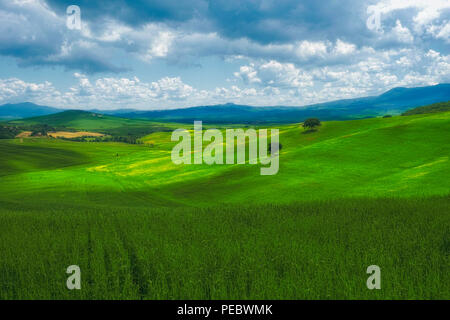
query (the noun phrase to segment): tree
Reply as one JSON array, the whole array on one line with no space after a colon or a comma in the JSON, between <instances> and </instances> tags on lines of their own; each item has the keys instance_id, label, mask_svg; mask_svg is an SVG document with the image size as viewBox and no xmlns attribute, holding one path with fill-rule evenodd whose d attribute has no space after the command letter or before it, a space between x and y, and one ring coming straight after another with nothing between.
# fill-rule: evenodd
<instances>
[{"instance_id":1,"label":"tree","mask_svg":"<svg viewBox=\"0 0 450 320\"><path fill-rule=\"evenodd\" d=\"M302 126L303 126L303 128L312 130L316 127L321 125L321 121L319 119L315 118L310 118L305 120Z\"/></svg>"}]
</instances>

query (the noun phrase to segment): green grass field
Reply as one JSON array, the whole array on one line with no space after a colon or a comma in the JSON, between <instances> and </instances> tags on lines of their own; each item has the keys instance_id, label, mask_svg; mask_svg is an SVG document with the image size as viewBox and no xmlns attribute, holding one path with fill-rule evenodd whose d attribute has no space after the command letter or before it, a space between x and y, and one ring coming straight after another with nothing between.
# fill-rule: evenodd
<instances>
[{"instance_id":1,"label":"green grass field","mask_svg":"<svg viewBox=\"0 0 450 320\"><path fill-rule=\"evenodd\" d=\"M143 137L144 145L103 142L76 142L42 138L0 140L0 299L94 299L348 299L449 299L450 209L450 112L348 121L324 122L318 131L305 134L298 124L278 126L282 145L279 174L272 176L260 176L260 165L173 165L169 154L175 143L170 141L171 132L155 132ZM125 130L127 124L112 118L100 125L104 119L90 119L71 123L70 128L90 130ZM82 290L69 291L66 287L66 267L73 264L80 265L82 272ZM368 290L366 268L371 264L379 265L382 273L382 290ZM174 128L179 125L161 124L166 128ZM143 121L129 126L146 126Z\"/></svg>"}]
</instances>

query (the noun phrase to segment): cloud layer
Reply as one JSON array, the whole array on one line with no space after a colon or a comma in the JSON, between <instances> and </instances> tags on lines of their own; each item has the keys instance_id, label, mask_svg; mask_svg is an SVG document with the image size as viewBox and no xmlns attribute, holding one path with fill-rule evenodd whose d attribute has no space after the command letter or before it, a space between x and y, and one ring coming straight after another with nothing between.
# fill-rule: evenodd
<instances>
[{"instance_id":1,"label":"cloud layer","mask_svg":"<svg viewBox=\"0 0 450 320\"><path fill-rule=\"evenodd\" d=\"M20 67L47 68L61 67L73 74L74 83L69 90L63 90L43 77L39 83L29 83L2 73L0 83L0 102L27 100L54 105L109 108L120 107L158 108L228 102L250 103L258 105L277 104L299 105L333 99L354 97L377 93L396 86L413 86L450 82L450 1L444 0L325 1L266 0L244 1L219 0L171 1L78 1L81 11L81 30L71 30L66 27L66 8L70 1L18 0L12 1L0 0L0 56L12 57ZM120 72L133 72L133 61L147 64L150 71L155 64L164 63L181 69L192 68L193 72L209 58L218 58L221 70L228 70L228 82L217 84L215 89L206 89L187 84L178 76L164 76L154 81L144 82L135 77L121 78Z\"/></svg>"}]
</instances>

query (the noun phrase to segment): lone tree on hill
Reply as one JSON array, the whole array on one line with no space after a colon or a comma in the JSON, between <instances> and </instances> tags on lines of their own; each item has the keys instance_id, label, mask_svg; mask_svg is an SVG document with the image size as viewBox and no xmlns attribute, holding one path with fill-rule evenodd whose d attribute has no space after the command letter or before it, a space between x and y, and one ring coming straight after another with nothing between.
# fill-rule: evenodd
<instances>
[{"instance_id":1,"label":"lone tree on hill","mask_svg":"<svg viewBox=\"0 0 450 320\"><path fill-rule=\"evenodd\" d=\"M307 129L312 130L316 127L321 125L321 121L319 119L315 118L308 118L310 119L306 119L303 124L302 123L303 128Z\"/></svg>"}]
</instances>

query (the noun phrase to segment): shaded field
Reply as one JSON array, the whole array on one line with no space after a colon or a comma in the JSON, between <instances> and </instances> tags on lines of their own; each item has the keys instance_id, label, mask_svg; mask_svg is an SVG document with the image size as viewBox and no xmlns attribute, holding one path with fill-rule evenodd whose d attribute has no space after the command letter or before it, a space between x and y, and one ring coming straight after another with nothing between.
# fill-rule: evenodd
<instances>
[{"instance_id":1,"label":"shaded field","mask_svg":"<svg viewBox=\"0 0 450 320\"><path fill-rule=\"evenodd\" d=\"M448 266L450 249L449 216L441 214L450 210L449 197L428 199L363 199L311 202L296 205L253 207L238 206L196 209L142 209L126 210L91 208L70 208L40 211L0 209L0 299L315 299L450 299ZM75 264L81 267L82 291L70 291L66 289L66 267ZM382 290L367 290L366 285L366 268L373 263L381 267Z\"/></svg>"}]
</instances>

